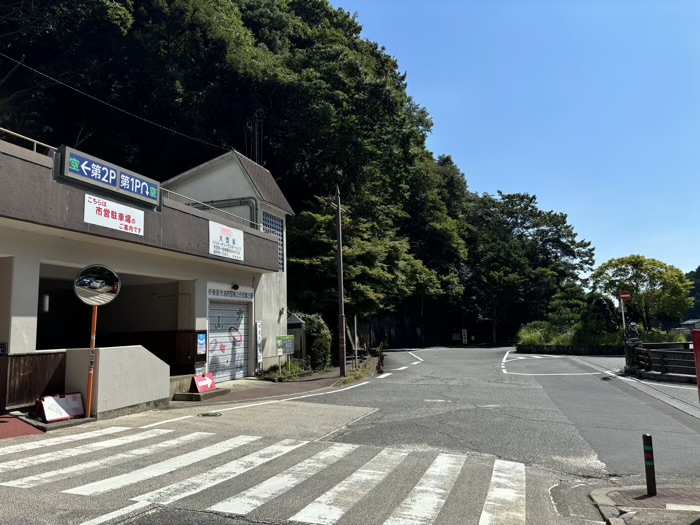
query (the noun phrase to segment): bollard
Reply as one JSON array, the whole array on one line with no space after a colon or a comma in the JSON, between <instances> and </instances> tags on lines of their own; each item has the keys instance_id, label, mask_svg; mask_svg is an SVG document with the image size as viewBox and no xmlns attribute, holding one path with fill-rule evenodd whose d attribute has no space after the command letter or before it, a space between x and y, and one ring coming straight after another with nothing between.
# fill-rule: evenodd
<instances>
[{"instance_id":1,"label":"bollard","mask_svg":"<svg viewBox=\"0 0 700 525\"><path fill-rule=\"evenodd\" d=\"M643 434L643 443L645 463L645 470L647 489L647 496L655 496L657 492L656 490L655 467L653 449L652 436L648 434Z\"/></svg>"}]
</instances>

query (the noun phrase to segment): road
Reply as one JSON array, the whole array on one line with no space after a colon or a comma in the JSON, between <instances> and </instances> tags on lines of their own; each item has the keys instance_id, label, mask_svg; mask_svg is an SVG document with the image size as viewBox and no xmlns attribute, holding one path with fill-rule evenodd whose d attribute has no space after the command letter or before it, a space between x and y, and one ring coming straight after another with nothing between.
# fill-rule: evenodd
<instances>
[{"instance_id":1,"label":"road","mask_svg":"<svg viewBox=\"0 0 700 525\"><path fill-rule=\"evenodd\" d=\"M700 423L689 400L684 412L644 390L661 390L615 376L615 360L516 355L508 348L480 349L437 348L386 353L384 374L354 385L304 395L235 404L225 403L146 412L49 433L45 435L0 441L0 522L21 524L178 523L208 524L288 523L420 525L435 524L512 525L589 524L603 521L586 496L595 488L639 483L643 467L641 433L654 435L659 483L697 481L692 458L698 458Z\"/></svg>"}]
</instances>

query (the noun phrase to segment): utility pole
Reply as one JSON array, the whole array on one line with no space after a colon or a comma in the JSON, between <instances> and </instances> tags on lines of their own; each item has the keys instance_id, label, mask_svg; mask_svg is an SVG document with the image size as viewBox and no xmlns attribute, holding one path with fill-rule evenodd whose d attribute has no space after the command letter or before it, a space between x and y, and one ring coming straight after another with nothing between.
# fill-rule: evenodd
<instances>
[{"instance_id":1,"label":"utility pole","mask_svg":"<svg viewBox=\"0 0 700 525\"><path fill-rule=\"evenodd\" d=\"M337 186L336 206L337 208L337 254L338 276L338 289L339 319L338 323L339 343L340 377L346 377L346 362L345 333L346 323L344 309L343 263L342 256L342 218L341 201L339 187Z\"/></svg>"}]
</instances>

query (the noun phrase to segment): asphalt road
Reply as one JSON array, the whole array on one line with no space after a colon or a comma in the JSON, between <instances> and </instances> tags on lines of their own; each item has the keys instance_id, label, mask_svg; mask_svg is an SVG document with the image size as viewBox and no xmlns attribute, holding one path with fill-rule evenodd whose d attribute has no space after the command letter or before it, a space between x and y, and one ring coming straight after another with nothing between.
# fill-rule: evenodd
<instances>
[{"instance_id":1,"label":"asphalt road","mask_svg":"<svg viewBox=\"0 0 700 525\"><path fill-rule=\"evenodd\" d=\"M700 420L643 391L648 386L632 384L606 371L608 361L512 354L509 349L433 349L386 353L385 374L346 388L256 402L216 404L141 413L38 436L0 441L0 522L21 524L180 523L215 525L257 523L314 523L412 525L492 524L507 525L589 524L603 521L586 496L592 489L618 484L637 484L643 467L641 433L650 432L655 438L658 480L694 480L693 458L698 458ZM198 417L215 411L216 417Z\"/></svg>"}]
</instances>

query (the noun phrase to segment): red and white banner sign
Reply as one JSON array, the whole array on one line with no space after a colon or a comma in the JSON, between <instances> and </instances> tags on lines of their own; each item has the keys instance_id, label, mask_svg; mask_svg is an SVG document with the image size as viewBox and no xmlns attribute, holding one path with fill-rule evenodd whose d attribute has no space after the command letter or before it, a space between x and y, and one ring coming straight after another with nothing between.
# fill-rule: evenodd
<instances>
[{"instance_id":1,"label":"red and white banner sign","mask_svg":"<svg viewBox=\"0 0 700 525\"><path fill-rule=\"evenodd\" d=\"M201 393L212 390L216 389L216 385L213 377L211 373L207 373L206 375L202 376L193 376L193 388L190 390L196 390L196 392Z\"/></svg>"},{"instance_id":2,"label":"red and white banner sign","mask_svg":"<svg viewBox=\"0 0 700 525\"><path fill-rule=\"evenodd\" d=\"M85 196L84 221L87 223L142 236L144 235L144 211L98 197L87 194Z\"/></svg>"}]
</instances>

